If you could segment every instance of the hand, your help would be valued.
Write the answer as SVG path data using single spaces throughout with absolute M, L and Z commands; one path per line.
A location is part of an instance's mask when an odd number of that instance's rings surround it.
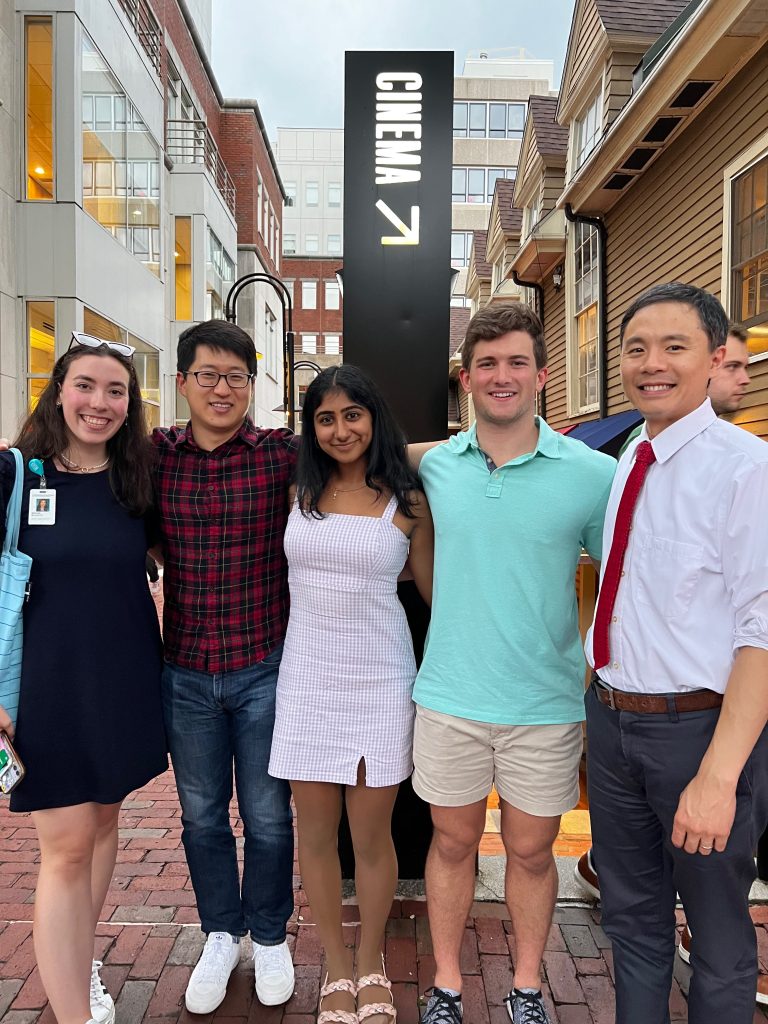
M 720 852 L 724 851 L 733 824 L 736 808 L 736 797 L 735 786 L 720 779 L 696 775 L 681 795 L 674 821 L 671 839 L 673 844 L 689 853 L 699 853 L 707 857 L 713 850 Z
M 11 719 L 4 707 L 0 706 L 0 730 L 5 732 L 11 740 L 13 740 L 15 733 L 14 727 Z
M 2 437 L 0 440 L 0 451 L 5 451 L 10 450 L 11 446 L 10 442 L 8 438 Z

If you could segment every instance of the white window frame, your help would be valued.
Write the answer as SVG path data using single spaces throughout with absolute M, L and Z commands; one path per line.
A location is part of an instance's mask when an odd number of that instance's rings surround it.
M 306 181 L 304 195 L 305 206 L 311 207 L 315 207 L 319 206 L 320 196 L 320 185 L 318 181 L 315 180 L 311 181 Z M 310 192 L 312 193 L 313 199 L 310 199 Z
M 341 351 L 341 336 L 338 334 L 324 334 L 324 350 L 326 355 L 340 355 Z M 329 342 L 331 346 L 329 349 Z
M 327 280 L 324 283 L 324 308 L 327 310 L 340 310 L 340 291 L 338 282 Z
M 732 312 L 731 292 L 732 288 L 731 257 L 732 211 L 732 190 L 735 179 L 768 156 L 768 132 L 765 132 L 748 147 L 725 168 L 723 174 L 723 222 L 721 280 L 721 300 L 726 311 L 730 316 Z M 750 356 L 750 364 L 768 359 L 768 351 Z
M 317 333 L 301 333 L 301 352 L 307 354 L 317 354 Z
M 583 108 L 580 116 L 573 121 L 572 142 L 572 159 L 571 166 L 573 175 L 577 172 L 589 158 L 591 154 L 599 145 L 602 139 L 604 115 L 604 84 L 601 76 L 598 87 Z M 588 121 L 589 115 L 594 107 L 595 113 L 595 124 L 593 132 L 590 136 L 587 145 L 582 142 L 581 133 Z
M 317 310 L 317 279 L 310 280 L 301 280 L 301 309 L 306 310 Z
M 578 331 L 577 316 L 589 307 L 579 310 L 576 305 L 575 253 L 576 225 L 569 224 L 567 236 L 566 279 L 566 363 L 568 416 L 584 415 L 599 410 L 599 394 L 601 370 L 600 331 L 600 294 L 601 290 L 600 269 L 599 235 L 597 240 L 596 287 L 596 327 L 597 331 L 596 350 L 596 370 L 598 386 L 598 394 L 596 402 L 583 406 L 578 405 Z

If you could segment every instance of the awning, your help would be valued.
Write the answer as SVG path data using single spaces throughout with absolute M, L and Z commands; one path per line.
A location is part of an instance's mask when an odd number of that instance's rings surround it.
M 576 438 L 594 449 L 600 449 L 623 433 L 627 432 L 637 425 L 642 422 L 642 417 L 635 409 L 609 416 L 603 419 L 585 422 L 577 425 L 568 434 L 569 438 Z
M 562 428 L 558 428 L 558 432 L 564 435 L 570 434 L 578 425 L 576 424 L 572 424 Z

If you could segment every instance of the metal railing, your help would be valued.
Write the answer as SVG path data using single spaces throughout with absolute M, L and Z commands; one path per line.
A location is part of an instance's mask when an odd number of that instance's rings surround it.
M 202 120 L 176 120 L 168 119 L 166 127 L 166 154 L 175 163 L 202 165 L 209 171 L 222 197 L 232 213 L 235 214 L 235 186 L 211 134 Z
M 159 24 L 146 0 L 119 0 L 120 5 L 133 27 L 140 42 L 157 74 L 161 75 L 161 32 Z

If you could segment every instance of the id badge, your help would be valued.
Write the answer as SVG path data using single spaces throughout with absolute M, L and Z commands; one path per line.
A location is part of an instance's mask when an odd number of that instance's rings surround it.
M 55 525 L 56 491 L 49 488 L 44 489 L 32 489 L 29 493 L 29 502 L 28 521 L 29 525 Z

